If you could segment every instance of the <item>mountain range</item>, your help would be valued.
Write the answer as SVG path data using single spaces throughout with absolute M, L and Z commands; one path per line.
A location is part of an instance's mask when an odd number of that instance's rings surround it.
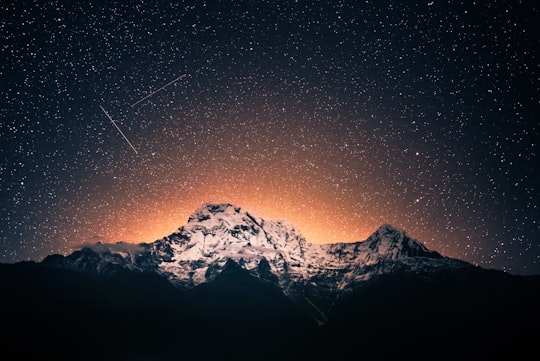
M 484 269 L 461 260 L 449 258 L 427 248 L 404 231 L 387 224 L 381 226 L 365 241 L 351 243 L 311 244 L 289 222 L 269 220 L 231 204 L 205 204 L 192 214 L 185 225 L 169 236 L 148 244 L 93 244 L 67 255 L 50 255 L 42 261 L 0 265 L 4 293 L 2 322 L 9 335 L 0 346 L 29 357 L 71 358 L 75 351 L 78 359 L 289 359 L 382 356 L 399 356 L 412 353 L 419 358 L 426 358 L 437 352 L 436 358 L 514 354 L 531 348 L 539 321 L 538 276 L 515 276 L 504 272 Z

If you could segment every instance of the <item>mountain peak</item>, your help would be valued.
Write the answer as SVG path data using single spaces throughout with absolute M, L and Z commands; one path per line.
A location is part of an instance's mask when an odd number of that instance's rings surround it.
M 375 232 L 375 233 L 380 234 L 406 234 L 406 232 L 405 231 L 390 224 L 386 223 L 384 224 L 382 224 Z
M 389 258 L 394 260 L 406 257 L 416 257 L 443 258 L 439 253 L 430 250 L 417 240 L 411 237 L 403 230 L 388 224 L 382 224 L 366 241 L 370 249 Z
M 192 214 L 188 219 L 188 223 L 193 222 L 191 221 L 200 222 L 209 219 L 213 216 L 220 213 L 227 214 L 227 215 L 238 214 L 241 212 L 241 208 L 233 205 L 229 203 L 205 203 Z

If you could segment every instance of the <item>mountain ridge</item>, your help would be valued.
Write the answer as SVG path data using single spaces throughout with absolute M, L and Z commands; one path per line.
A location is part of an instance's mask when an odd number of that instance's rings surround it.
M 309 243 L 291 223 L 283 220 L 269 220 L 229 203 L 215 204 L 208 203 L 203 205 L 190 215 L 187 223 L 168 236 L 149 244 L 129 244 L 121 243 L 88 245 L 66 256 L 49 256 L 41 263 L 53 267 L 61 267 L 104 276 L 123 270 L 160 274 L 177 287 L 190 289 L 213 281 L 225 268 L 229 261 L 234 262 L 254 277 L 277 286 L 283 293 L 308 310 L 319 323 L 323 324 L 335 299 L 353 291 L 371 278 L 396 272 L 430 272 L 441 269 L 474 268 L 470 263 L 446 257 L 429 249 L 402 230 L 387 224 L 381 226 L 364 241 L 348 243 L 322 244 Z
M 195 212 L 188 223 L 169 236 L 150 244 L 100 243 L 86 246 L 68 255 L 51 255 L 42 261 L 0 265 L 3 310 L 0 320 L 7 337 L 0 340 L 1 348 L 30 358 L 107 360 L 130 359 L 172 360 L 185 359 L 241 359 L 288 360 L 307 359 L 322 360 L 368 356 L 402 357 L 412 349 L 416 359 L 454 359 L 462 357 L 463 350 L 474 356 L 514 356 L 517 349 L 533 353 L 540 310 L 538 295 L 540 276 L 530 277 L 514 276 L 501 271 L 483 269 L 432 251 L 403 231 L 389 225 L 382 225 L 366 241 L 320 245 L 309 244 L 289 222 L 271 221 L 232 205 L 205 205 Z
M 295 277 L 305 279 L 314 276 L 314 269 L 329 271 L 351 267 L 369 269 L 373 266 L 399 262 L 406 264 L 413 258 L 439 260 L 446 266 L 467 267 L 472 265 L 464 261 L 445 257 L 435 251 L 430 250 L 417 240 L 412 238 L 404 231 L 388 224 L 381 225 L 373 234 L 363 241 L 344 243 L 318 244 L 308 243 L 291 223 L 283 220 L 267 220 L 253 213 L 228 203 L 214 204 L 208 203 L 196 210 L 188 219 L 188 223 L 170 235 L 152 243 L 132 244 L 119 242 L 110 244 L 104 243 L 83 246 L 81 249 L 66 256 L 54 255 L 47 256 L 42 262 L 49 265 L 59 264 L 76 269 L 91 268 L 92 261 L 96 264 L 95 272 L 99 273 L 107 269 L 107 264 L 115 265 L 133 270 L 152 270 L 169 276 L 171 280 L 190 288 L 206 281 L 203 272 L 210 263 L 224 264 L 225 260 L 230 259 L 240 261 L 245 269 L 253 270 L 263 258 L 270 263 L 271 271 L 277 275 L 293 273 Z M 183 269 L 181 265 L 190 265 L 189 270 Z M 378 270 L 380 274 L 386 270 Z

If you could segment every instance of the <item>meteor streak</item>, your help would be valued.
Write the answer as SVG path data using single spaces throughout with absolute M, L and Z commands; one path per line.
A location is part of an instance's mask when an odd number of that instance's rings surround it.
M 158 92 L 180 80 L 186 76 L 186 74 L 184 74 L 166 84 L 161 87 L 143 98 L 132 104 L 131 103 L 131 107 L 133 107 L 138 104 L 150 97 Z
M 100 107 L 103 112 L 106 116 L 116 128 L 118 131 L 123 137 L 136 154 L 138 155 L 138 153 L 137 151 L 125 135 L 115 122 L 102 106 L 100 104 Z

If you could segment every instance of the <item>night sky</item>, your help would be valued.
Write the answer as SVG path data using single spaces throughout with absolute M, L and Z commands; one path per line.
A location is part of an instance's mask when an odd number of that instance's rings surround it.
M 173 5 L 164 1 L 6 1 L 1 2 L 0 120 L 0 262 L 39 260 L 51 253 L 66 253 L 87 242 L 153 242 L 185 224 L 189 215 L 205 202 L 229 202 L 270 218 L 284 218 L 296 225 L 308 241 L 320 243 L 364 240 L 384 222 L 402 228 L 433 250 L 483 266 L 521 274 L 540 273 L 540 229 L 538 157 L 540 99 L 539 8 L 535 1 L 369 1 L 315 2 L 201 1 Z

